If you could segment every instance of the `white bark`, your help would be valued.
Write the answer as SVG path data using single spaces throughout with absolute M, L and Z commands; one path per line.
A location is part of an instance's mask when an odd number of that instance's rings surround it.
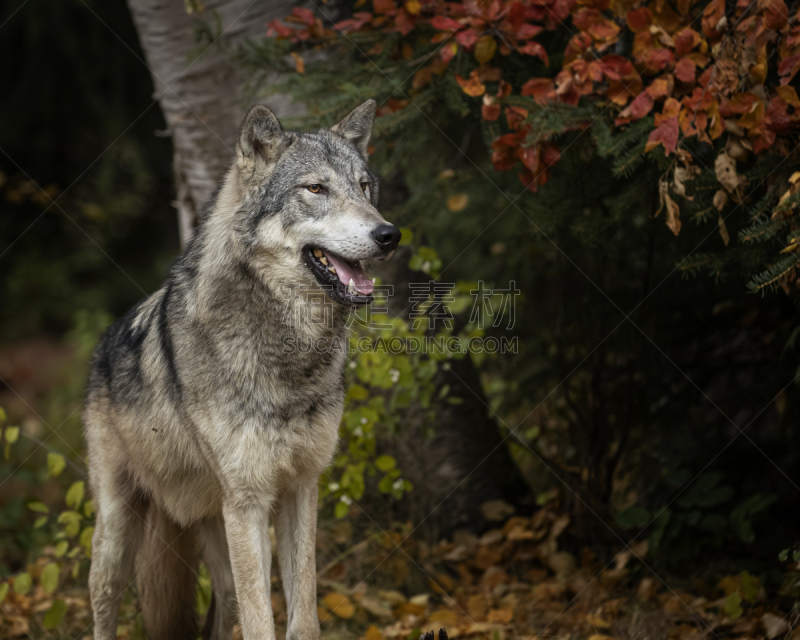
M 205 11 L 198 16 L 188 15 L 183 0 L 128 0 L 146 60 L 150 68 L 155 90 L 174 144 L 174 166 L 181 245 L 185 243 L 197 222 L 200 209 L 220 180 L 234 155 L 235 136 L 244 111 L 238 99 L 240 78 L 218 45 L 223 41 L 234 46 L 245 37 L 265 36 L 267 22 L 284 16 L 291 11 L 291 3 L 260 0 L 209 0 L 204 3 Z M 195 32 L 200 19 L 214 25 L 215 11 L 219 15 L 223 30 L 221 39 L 213 46 L 195 40 Z

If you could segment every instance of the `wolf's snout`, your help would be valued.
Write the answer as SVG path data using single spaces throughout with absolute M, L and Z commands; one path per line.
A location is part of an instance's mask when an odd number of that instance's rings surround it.
M 391 251 L 396 248 L 402 236 L 402 232 L 396 226 L 389 224 L 378 226 L 373 230 L 372 235 L 377 245 L 384 251 Z

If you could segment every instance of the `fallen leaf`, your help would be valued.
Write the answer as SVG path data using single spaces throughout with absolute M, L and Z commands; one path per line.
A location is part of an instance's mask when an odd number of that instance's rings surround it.
M 505 520 L 514 513 L 514 507 L 502 500 L 494 500 L 483 503 L 481 506 L 481 510 L 483 515 L 486 520 L 496 522 Z
M 388 603 L 373 597 L 365 596 L 358 601 L 359 606 L 366 611 L 376 617 L 383 618 L 392 618 L 392 610 Z
M 766 637 L 770 640 L 772 640 L 778 636 L 785 634 L 790 628 L 785 616 L 782 617 L 772 613 L 765 613 L 761 620 L 766 633 Z
M 590 625 L 596 629 L 608 629 L 611 627 L 611 623 L 607 620 L 598 615 L 590 614 L 586 616 L 586 620 Z
M 680 210 L 678 206 L 667 193 L 665 195 L 665 200 L 667 211 L 667 218 L 666 223 L 669 228 L 677 237 L 681 228 L 680 214 Z
M 514 612 L 513 608 L 509 607 L 510 608 L 496 609 L 489 610 L 487 621 L 491 623 L 496 623 L 507 624 L 512 621 Z
M 365 640 L 383 640 L 384 636 L 373 624 L 366 630 L 364 637 Z
M 736 162 L 723 150 L 718 156 L 715 161 L 715 172 L 718 182 L 723 186 L 731 193 L 735 193 L 739 185 L 739 178 L 736 172 Z
M 447 627 L 454 627 L 458 622 L 458 617 L 454 612 L 447 609 L 440 609 L 430 614 L 427 618 L 427 621 L 432 624 L 441 625 Z
M 728 201 L 728 196 L 725 190 L 721 189 L 715 192 L 713 200 L 713 206 L 720 212 L 726 205 Z
M 347 596 L 333 592 L 335 593 L 330 593 L 323 598 L 323 605 L 332 613 L 338 617 L 345 619 L 351 618 L 355 612 L 355 608 L 353 604 Z

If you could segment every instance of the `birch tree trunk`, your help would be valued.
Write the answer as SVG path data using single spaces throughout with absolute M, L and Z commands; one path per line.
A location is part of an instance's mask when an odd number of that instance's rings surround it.
M 204 12 L 197 16 L 188 14 L 183 0 L 127 0 L 153 80 L 155 93 L 167 123 L 174 147 L 174 172 L 177 196 L 175 204 L 178 214 L 181 244 L 185 244 L 198 221 L 200 209 L 220 180 L 234 155 L 235 135 L 243 114 L 239 100 L 240 81 L 236 70 L 220 49 L 220 42 L 234 45 L 244 38 L 265 35 L 267 21 L 281 17 L 288 11 L 287 4 L 260 0 L 208 0 L 204 5 Z M 213 25 L 215 21 L 215 15 L 219 16 L 222 32 L 215 42 L 196 41 L 195 34 L 201 20 Z

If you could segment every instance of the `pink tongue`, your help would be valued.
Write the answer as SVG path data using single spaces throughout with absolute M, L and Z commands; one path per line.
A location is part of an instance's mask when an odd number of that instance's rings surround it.
M 362 296 L 371 294 L 375 286 L 359 262 L 351 263 L 345 261 L 330 254 L 324 254 L 337 271 L 337 275 L 340 281 L 347 287 L 352 278 L 355 288 Z

